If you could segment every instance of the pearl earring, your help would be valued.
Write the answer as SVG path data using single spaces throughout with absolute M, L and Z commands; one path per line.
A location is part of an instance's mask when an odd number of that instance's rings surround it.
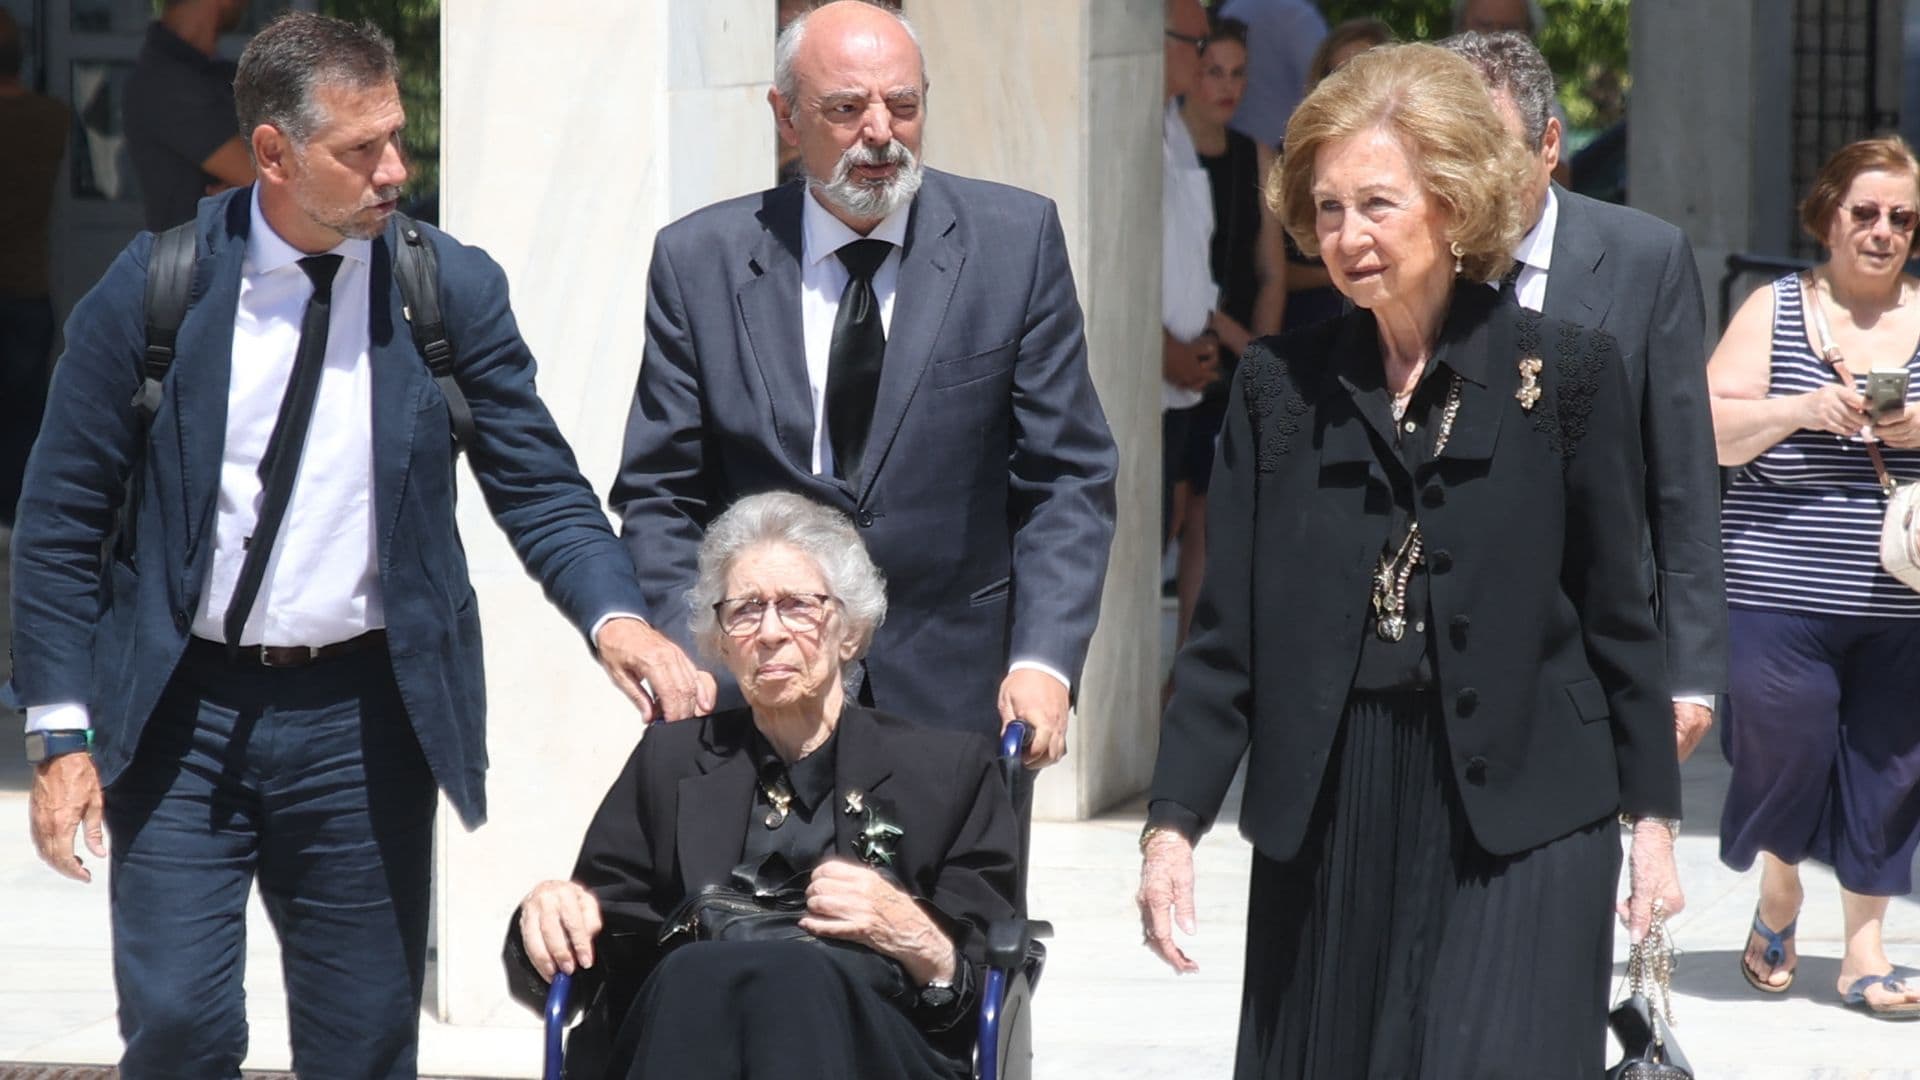
M 1465 251 L 1461 244 L 1457 241 L 1453 241 L 1450 246 L 1450 252 L 1455 257 L 1454 272 L 1457 276 L 1463 273 L 1463 259 Z

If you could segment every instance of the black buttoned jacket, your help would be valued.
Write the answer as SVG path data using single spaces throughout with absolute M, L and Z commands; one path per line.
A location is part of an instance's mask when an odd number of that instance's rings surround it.
M 1615 344 L 1609 336 L 1528 313 L 1481 286 L 1456 287 L 1428 377 L 1462 376 L 1461 401 L 1449 442 L 1411 478 L 1426 549 L 1434 675 L 1454 776 L 1473 836 L 1490 853 L 1509 854 L 1535 847 L 1617 811 L 1678 817 L 1679 781 L 1663 653 L 1638 554 L 1644 526 L 1643 463 Z M 1236 376 L 1210 488 L 1207 574 L 1188 643 L 1175 662 L 1175 691 L 1165 716 L 1151 797 L 1185 806 L 1211 825 L 1243 753 L 1250 755 L 1241 830 L 1269 859 L 1289 859 L 1300 849 L 1352 685 L 1363 633 L 1371 633 L 1370 582 L 1389 530 L 1393 430 L 1372 314 L 1358 310 L 1312 328 L 1254 343 Z

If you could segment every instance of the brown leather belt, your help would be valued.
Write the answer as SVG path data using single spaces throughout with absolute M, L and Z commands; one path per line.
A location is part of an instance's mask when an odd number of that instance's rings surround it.
M 387 636 L 384 629 L 375 629 L 347 640 L 320 646 L 295 646 L 249 645 L 241 646 L 229 654 L 226 644 L 198 637 L 190 638 L 189 648 L 224 661 L 270 668 L 297 668 L 375 648 L 385 648 Z

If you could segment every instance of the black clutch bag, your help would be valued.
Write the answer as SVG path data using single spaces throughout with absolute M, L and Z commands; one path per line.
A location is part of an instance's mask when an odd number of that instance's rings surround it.
M 706 886 L 683 900 L 666 918 L 656 940 L 662 951 L 694 941 L 812 941 L 817 939 L 798 925 L 806 910 L 806 889 L 810 875 L 794 872 L 785 859 L 774 853 L 757 862 L 735 866 L 728 881 Z
M 1607 1080 L 1696 1080 L 1689 1063 L 1672 1034 L 1670 984 L 1673 950 L 1662 913 L 1656 908 L 1648 934 L 1631 950 L 1628 962 L 1629 997 L 1609 1014 L 1609 1025 L 1623 1048 L 1623 1059 L 1607 1071 Z

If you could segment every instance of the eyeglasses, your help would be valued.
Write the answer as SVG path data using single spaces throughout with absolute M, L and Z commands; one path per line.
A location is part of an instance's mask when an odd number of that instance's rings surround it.
M 792 633 L 805 633 L 815 630 L 825 621 L 829 605 L 835 598 L 826 594 L 796 593 L 783 596 L 771 601 L 758 597 L 740 597 L 724 599 L 713 605 L 718 622 L 725 633 L 735 638 L 748 638 L 759 632 L 767 610 L 771 608 L 779 622 Z
M 1873 203 L 1857 203 L 1846 208 L 1854 225 L 1862 227 L 1872 227 L 1884 213 L 1892 230 L 1905 233 L 1914 227 L 1916 220 L 1916 210 L 1910 207 L 1898 206 L 1883 208 Z
M 1194 48 L 1197 54 L 1203 54 L 1211 39 L 1205 36 L 1195 36 L 1182 33 L 1168 28 L 1164 33 L 1168 38 L 1189 44 Z

